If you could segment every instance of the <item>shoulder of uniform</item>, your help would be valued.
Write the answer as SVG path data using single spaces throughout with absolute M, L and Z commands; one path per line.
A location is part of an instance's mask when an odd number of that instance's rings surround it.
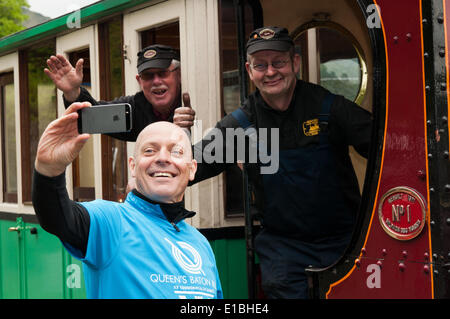
M 334 94 L 330 92 L 330 91 L 323 87 L 317 84 L 312 83 L 300 80 L 298 80 L 298 83 L 296 88 L 297 92 L 299 91 L 305 96 L 313 96 L 319 98 L 317 99 L 321 99 L 325 97 L 325 95 L 330 94 Z

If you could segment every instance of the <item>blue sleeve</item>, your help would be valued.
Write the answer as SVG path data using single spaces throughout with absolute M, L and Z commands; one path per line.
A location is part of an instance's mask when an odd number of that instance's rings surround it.
M 84 257 L 82 255 L 80 251 L 75 249 L 66 243 L 64 243 L 65 246 L 72 255 L 83 262 L 88 266 L 95 269 L 100 269 L 106 267 L 114 257 L 118 250 L 120 244 L 121 232 L 121 223 L 120 212 L 115 202 L 114 203 L 102 200 L 98 200 L 90 202 L 79 203 L 85 207 L 89 214 L 90 218 L 90 223 L 89 234 L 86 253 Z

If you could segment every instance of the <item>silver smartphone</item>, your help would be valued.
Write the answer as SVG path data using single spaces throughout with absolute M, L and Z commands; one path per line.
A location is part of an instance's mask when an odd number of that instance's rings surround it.
M 79 116 L 78 119 L 78 131 L 80 134 L 85 133 L 93 134 L 114 133 L 118 133 L 129 132 L 132 128 L 131 106 L 127 103 L 121 104 L 97 105 L 84 108 L 78 111 Z

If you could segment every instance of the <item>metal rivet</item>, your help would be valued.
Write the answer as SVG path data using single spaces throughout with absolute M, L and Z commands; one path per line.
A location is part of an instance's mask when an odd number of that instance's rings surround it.
M 398 38 L 399 40 L 398 36 L 395 36 L 393 37 L 394 43 L 398 43 Z
M 442 15 L 439 15 L 437 19 L 438 23 L 442 24 L 444 20 Z
M 412 37 L 411 33 L 407 33 L 406 36 L 407 41 L 410 42 L 412 38 Z
M 445 116 L 443 116 L 442 119 L 443 124 L 447 124 L 448 120 L 449 119 Z
M 434 158 L 433 157 L 433 156 L 430 152 L 428 155 L 429 160 L 430 159 Z
M 440 87 L 442 91 L 445 91 L 446 89 L 446 83 L 441 83 Z
M 361 254 L 364 255 L 366 255 L 367 251 L 366 252 L 366 248 L 362 248 L 361 250 Z
M 445 57 L 445 50 L 444 49 L 440 49 L 439 52 L 439 56 L 441 57 Z
M 383 264 L 382 261 L 383 260 L 378 260 L 377 263 L 377 265 L 381 268 Z
M 446 221 L 447 225 L 449 225 L 450 227 L 450 218 L 447 218 Z
M 426 175 L 424 170 L 419 170 L 418 172 L 417 170 L 417 174 L 418 178 L 422 179 L 423 180 L 425 179 Z
M 399 265 L 399 270 L 402 271 L 402 272 L 406 270 L 406 265 L 402 262 L 400 262 Z
M 428 22 L 427 19 L 423 19 L 422 22 L 424 24 L 426 24 Z
M 449 157 L 449 152 L 448 151 L 444 151 L 443 154 L 444 159 L 448 159 Z
M 405 258 L 406 259 L 408 255 L 407 251 L 405 249 L 403 252 L 402 250 L 402 254 L 403 258 Z
M 424 265 L 423 269 L 425 273 L 427 273 L 428 274 L 430 270 L 429 266 L 428 265 Z
M 432 88 L 428 85 L 425 86 L 426 91 L 430 91 L 431 89 Z
M 425 252 L 424 254 L 424 258 L 425 260 L 429 260 L 429 256 L 428 252 Z
M 382 249 L 382 255 L 385 256 L 387 255 L 387 250 L 386 249 Z
M 361 265 L 360 259 L 355 259 L 355 265 L 359 268 Z
M 450 192 L 450 184 L 446 184 L 444 187 L 445 192 Z

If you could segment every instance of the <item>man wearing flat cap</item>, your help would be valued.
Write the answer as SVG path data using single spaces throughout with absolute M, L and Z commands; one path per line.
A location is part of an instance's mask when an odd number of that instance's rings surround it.
M 255 239 L 255 248 L 259 258 L 262 277 L 262 285 L 265 295 L 270 298 L 308 298 L 305 268 L 312 266 L 322 268 L 330 265 L 342 256 L 350 241 L 360 200 L 360 194 L 357 179 L 347 149 L 351 145 L 362 155 L 367 157 L 371 135 L 371 114 L 340 95 L 335 95 L 320 86 L 297 79 L 300 66 L 300 56 L 295 53 L 294 43 L 286 28 L 264 27 L 252 31 L 247 42 L 247 56 L 246 69 L 257 90 L 246 99 L 241 107 L 218 122 L 215 126 L 225 135 L 228 128 L 254 128 L 258 133 L 267 128 L 267 142 L 278 143 L 279 165 L 275 173 L 265 174 L 261 168 L 267 163 L 260 157 L 257 163 L 245 163 L 255 195 L 255 205 L 260 213 L 261 229 Z M 228 158 L 211 163 L 197 158 L 198 168 L 194 183 L 219 174 L 232 164 Z M 193 148 L 202 148 L 202 152 L 194 151 L 201 155 L 214 138 L 207 136 Z M 224 147 L 223 154 L 227 154 L 227 147 L 233 147 L 236 156 L 237 145 L 227 145 L 228 140 L 223 142 Z M 279 139 L 272 139 L 272 129 L 278 132 Z M 248 157 L 251 143 L 247 143 L 245 149 Z
M 181 94 L 181 78 L 179 53 L 170 46 L 155 44 L 142 49 L 138 54 L 136 79 L 139 84 L 141 91 L 131 96 L 118 97 L 112 101 L 98 101 L 93 98 L 88 91 L 81 86 L 83 75 L 83 59 L 78 60 L 74 68 L 64 56 L 59 54 L 50 57 L 47 61 L 48 68 L 43 70 L 63 93 L 65 108 L 69 107 L 74 102 L 82 102 L 87 101 L 94 105 L 102 104 L 129 103 L 132 108 L 132 117 L 133 129 L 129 132 L 123 133 L 107 134 L 113 137 L 127 141 L 135 141 L 141 130 L 151 123 L 159 121 L 167 121 L 172 122 L 175 108 L 180 107 L 182 103 Z M 188 95 L 185 101 L 187 115 L 195 116 L 195 112 L 190 106 Z M 182 123 L 189 128 L 193 123 Z

